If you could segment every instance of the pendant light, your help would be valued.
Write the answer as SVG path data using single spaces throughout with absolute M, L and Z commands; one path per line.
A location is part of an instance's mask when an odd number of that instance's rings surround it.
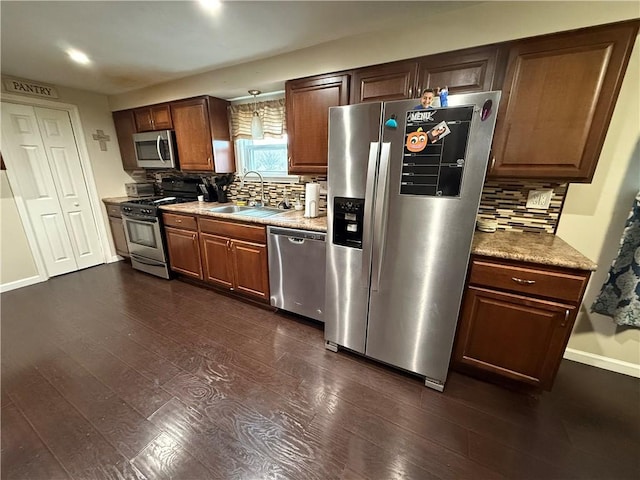
M 259 140 L 264 138 L 264 134 L 262 122 L 257 109 L 257 105 L 256 96 L 262 92 L 258 90 L 249 90 L 248 93 L 254 97 L 254 109 L 252 117 L 251 126 L 252 139 Z

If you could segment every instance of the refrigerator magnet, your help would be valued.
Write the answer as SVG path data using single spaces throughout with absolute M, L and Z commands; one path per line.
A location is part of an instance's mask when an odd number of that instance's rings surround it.
M 398 127 L 396 116 L 394 113 L 385 123 L 385 125 L 386 127 L 394 129 Z
M 430 143 L 434 143 L 438 141 L 443 138 L 450 133 L 450 129 L 445 121 L 441 121 L 427 133 L 428 140 L 429 138 Z

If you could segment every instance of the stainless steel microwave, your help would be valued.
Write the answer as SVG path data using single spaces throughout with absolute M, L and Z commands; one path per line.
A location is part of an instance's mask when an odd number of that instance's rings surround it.
M 174 132 L 171 130 L 146 132 L 134 134 L 133 137 L 136 159 L 138 167 L 148 169 L 177 168 L 178 164 L 177 159 L 177 150 L 174 137 Z

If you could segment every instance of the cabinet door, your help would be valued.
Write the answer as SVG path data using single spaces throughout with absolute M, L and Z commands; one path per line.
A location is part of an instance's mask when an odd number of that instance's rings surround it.
M 340 75 L 324 76 L 307 79 L 288 81 L 286 85 L 286 102 L 289 166 L 289 173 L 295 174 L 312 173 L 327 173 L 328 135 L 328 121 L 329 107 L 347 104 L 349 99 L 348 90 L 349 74 Z
M 538 300 L 518 295 L 474 287 L 469 287 L 466 292 L 454 352 L 454 361 L 461 366 L 466 366 L 550 390 L 558 368 L 575 319 L 576 311 L 575 307 L 548 301 Z
M 591 181 L 615 104 L 637 31 L 637 25 L 627 23 L 618 25 L 524 40 L 514 44 L 510 51 L 494 139 L 491 176 L 565 179 L 578 182 Z
M 351 104 L 373 101 L 384 101 L 408 99 L 414 97 L 416 80 L 417 62 L 398 62 L 366 68 L 356 70 L 353 75 L 351 87 Z
M 136 133 L 136 129 L 132 110 L 124 110 L 122 111 L 117 111 L 112 114 L 124 170 L 134 170 L 138 168 L 136 160 L 135 150 L 133 142 L 133 134 Z
M 213 154 L 208 110 L 206 99 L 200 98 L 171 103 L 171 113 L 173 120 L 178 153 L 179 164 L 182 171 L 213 171 Z
M 172 127 L 172 120 L 168 103 L 163 105 L 159 105 L 140 108 L 133 110 L 137 132 L 171 129 Z
M 233 280 L 231 256 L 231 242 L 229 238 L 204 233 L 200 233 L 200 238 L 203 256 L 202 258 L 204 266 L 204 280 L 208 282 L 216 284 L 228 289 L 233 289 Z
M 109 222 L 112 235 L 116 252 L 119 255 L 128 257 L 129 253 L 123 222 L 121 218 L 109 216 Z
M 165 231 L 169 256 L 170 268 L 175 271 L 195 278 L 202 279 L 202 270 L 200 258 L 200 251 L 197 232 L 182 230 L 170 227 L 165 227 Z
M 239 292 L 264 300 L 269 300 L 268 262 L 266 246 L 261 244 L 232 240 L 231 247 L 232 251 L 233 267 L 235 289 Z
M 421 58 L 418 67 L 418 85 L 420 92 L 427 88 L 437 89 L 447 87 L 450 94 L 469 93 L 492 90 L 494 88 L 499 88 L 502 77 L 500 68 L 504 68 L 500 61 L 500 49 L 496 46 L 490 46 L 429 56 Z

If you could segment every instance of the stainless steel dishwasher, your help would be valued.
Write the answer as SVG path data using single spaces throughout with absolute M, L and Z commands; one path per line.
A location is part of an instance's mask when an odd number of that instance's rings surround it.
M 325 285 L 325 260 L 326 256 L 325 247 L 326 233 L 268 226 L 268 256 L 269 260 L 270 302 L 272 306 L 299 314 L 320 321 L 324 321 Z

